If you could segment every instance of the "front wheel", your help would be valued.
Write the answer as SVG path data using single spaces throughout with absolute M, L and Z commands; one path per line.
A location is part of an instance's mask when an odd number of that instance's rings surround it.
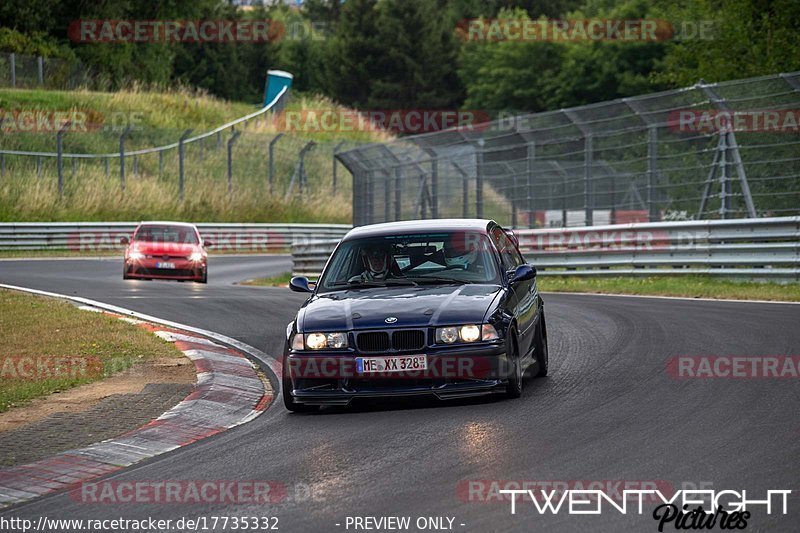
M 509 348 L 507 358 L 512 367 L 507 386 L 506 395 L 508 398 L 515 399 L 521 397 L 523 386 L 523 372 L 516 340 L 516 337 L 512 336 L 509 339 Z
M 544 312 L 542 312 L 541 321 L 537 330 L 537 334 L 535 350 L 535 354 L 538 370 L 536 377 L 545 377 L 548 372 L 549 359 L 545 317 Z

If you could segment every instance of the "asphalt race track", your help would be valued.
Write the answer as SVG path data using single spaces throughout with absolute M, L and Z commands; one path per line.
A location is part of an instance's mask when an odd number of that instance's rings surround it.
M 666 370 L 672 356 L 750 356 L 799 355 L 800 349 L 800 305 L 698 301 L 546 294 L 551 371 L 547 379 L 527 379 L 521 400 L 474 400 L 451 403 L 406 401 L 328 410 L 316 415 L 290 415 L 278 399 L 264 415 L 243 426 L 137 465 L 112 477 L 121 480 L 274 480 L 287 486 L 287 500 L 270 507 L 202 505 L 81 504 L 60 493 L 0 513 L 5 516 L 76 518 L 174 518 L 203 516 L 278 516 L 280 531 L 346 531 L 347 516 L 454 517 L 454 531 L 620 531 L 658 531 L 650 512 L 625 515 L 605 509 L 601 516 L 540 515 L 530 503 L 520 503 L 512 516 L 509 502 L 470 502 L 469 480 L 526 480 L 549 481 L 600 480 L 658 481 L 676 488 L 746 489 L 753 499 L 762 499 L 767 490 L 800 489 L 800 390 L 797 379 L 675 379 Z M 274 257 L 211 257 L 208 285 L 158 281 L 122 281 L 120 260 L 64 260 L 0 261 L 0 282 L 90 298 L 228 335 L 276 356 L 280 353 L 286 326 L 305 297 L 285 289 L 237 286 L 236 281 L 288 271 L 290 259 Z M 800 512 L 800 496 L 795 492 L 789 497 L 789 515 L 754 513 L 747 530 L 796 531 Z

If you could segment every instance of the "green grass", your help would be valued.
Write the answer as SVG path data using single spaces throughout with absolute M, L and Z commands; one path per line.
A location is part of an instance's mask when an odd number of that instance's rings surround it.
M 286 272 L 272 277 L 251 279 L 240 282 L 240 285 L 255 286 L 265 286 L 276 287 L 287 286 L 292 276 L 291 272 Z
M 615 277 L 605 278 L 539 276 L 537 281 L 540 291 L 557 292 L 574 292 L 668 296 L 699 298 L 785 301 L 800 301 L 800 283 L 753 282 L 724 279 L 707 276 L 658 276 L 638 278 L 634 277 Z
M 164 153 L 137 156 L 135 173 L 133 156 L 126 157 L 126 190 L 121 190 L 119 159 L 64 159 L 64 198 L 58 196 L 56 159 L 8 155 L 4 157 L 5 174 L 0 181 L 0 221 L 113 221 L 161 219 L 201 222 L 314 222 L 347 223 L 351 221 L 352 176 L 339 164 L 337 194 L 332 194 L 333 148 L 345 140 L 342 150 L 360 143 L 391 138 L 381 131 L 289 132 L 274 145 L 274 180 L 271 188 L 268 183 L 269 169 L 268 146 L 279 132 L 281 122 L 268 113 L 237 127 L 241 135 L 233 146 L 232 193 L 228 189 L 227 141 L 231 138 L 231 131 L 186 146 L 184 200 L 179 199 L 179 165 L 177 148 Z M 1 110 L 79 111 L 104 125 L 98 130 L 67 132 L 63 138 L 65 153 L 118 153 L 121 127 L 110 128 L 112 116 L 136 117 L 137 123 L 126 141 L 126 152 L 174 143 L 186 128 L 200 134 L 258 109 L 257 105 L 227 102 L 187 90 L 161 93 L 134 90 L 114 93 L 0 89 Z M 9 132 L 4 129 L 0 139 L 0 149 L 56 152 L 55 133 Z M 286 110 L 335 109 L 335 105 L 322 97 L 293 95 Z M 317 143 L 306 157 L 307 188 L 301 192 L 298 180 L 292 180 L 298 161 L 298 153 L 311 139 Z
M 124 370 L 139 361 L 160 357 L 182 357 L 181 352 L 171 344 L 165 342 L 146 330 L 107 315 L 83 311 L 66 302 L 7 290 L 0 290 L 0 413 L 23 404 L 32 399 L 88 383 Z

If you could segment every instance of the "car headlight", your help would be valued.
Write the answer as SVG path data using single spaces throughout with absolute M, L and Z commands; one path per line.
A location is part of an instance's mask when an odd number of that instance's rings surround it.
M 128 257 L 130 260 L 137 261 L 144 259 L 145 255 L 137 250 L 134 250 L 129 252 Z
M 320 350 L 326 348 L 335 348 L 333 349 L 346 348 L 348 345 L 347 334 L 342 332 L 337 332 L 333 333 L 313 333 L 305 335 L 305 345 L 308 349 L 315 350 Z
M 459 341 L 469 343 L 481 340 L 494 340 L 499 338 L 496 329 L 490 324 L 475 325 L 475 323 L 458 327 L 454 326 L 439 328 L 436 331 L 436 341 L 441 343 L 452 344 Z
M 194 252 L 189 256 L 189 260 L 193 262 L 200 262 L 204 260 L 205 258 L 203 253 L 201 252 Z

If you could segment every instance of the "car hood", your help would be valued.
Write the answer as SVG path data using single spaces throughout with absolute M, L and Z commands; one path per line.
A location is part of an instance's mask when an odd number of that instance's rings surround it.
M 137 250 L 142 253 L 148 255 L 160 256 L 164 255 L 175 256 L 188 256 L 194 252 L 200 250 L 199 245 L 184 243 L 166 243 L 162 242 L 156 243 L 152 242 L 136 241 L 131 246 L 131 250 Z
M 312 297 L 298 314 L 298 327 L 304 332 L 396 327 L 419 327 L 482 322 L 487 312 L 502 289 L 499 285 L 446 285 L 440 286 L 376 288 L 325 293 Z M 386 322 L 387 317 L 397 319 Z

